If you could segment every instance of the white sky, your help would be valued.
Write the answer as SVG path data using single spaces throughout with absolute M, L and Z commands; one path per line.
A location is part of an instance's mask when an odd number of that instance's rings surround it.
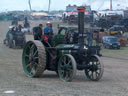
M 85 4 L 91 5 L 91 8 L 95 10 L 108 9 L 110 4 L 109 1 L 111 0 L 51 0 L 51 10 L 65 10 L 65 6 L 69 4 L 74 4 L 78 5 Z M 19 10 L 29 10 L 28 1 L 29 0 L 0 0 L 0 12 L 3 11 Z M 48 8 L 48 1 L 50 0 L 31 0 L 32 8 L 34 10 L 47 10 Z M 118 9 L 128 7 L 128 0 L 113 0 L 113 9 L 117 9 L 118 7 Z M 116 6 L 118 5 L 120 4 L 120 6 Z

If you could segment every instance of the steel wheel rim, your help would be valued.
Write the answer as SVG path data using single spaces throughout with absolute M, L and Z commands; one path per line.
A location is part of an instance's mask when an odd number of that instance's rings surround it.
M 23 60 L 23 64 L 24 72 L 28 75 L 26 76 L 33 77 L 36 73 L 36 72 L 38 69 L 38 63 L 39 61 L 37 48 L 35 44 L 31 41 L 27 43 L 24 48 L 23 53 L 23 58 L 22 56 Z
M 74 63 L 72 59 L 69 55 L 65 55 L 61 57 L 59 61 L 58 68 L 58 72 L 60 79 L 66 82 L 69 81 L 71 81 L 74 76 L 76 72 L 76 62 Z
M 91 79 L 89 80 L 97 81 L 101 78 L 103 74 L 104 68 L 103 64 L 100 58 L 96 55 L 95 55 L 91 57 L 89 61 L 88 66 L 89 66 L 85 71 L 87 78 Z

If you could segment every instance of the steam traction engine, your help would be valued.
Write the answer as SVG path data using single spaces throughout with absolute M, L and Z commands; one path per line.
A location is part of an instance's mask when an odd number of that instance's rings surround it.
M 38 77 L 42 75 L 42 74 L 45 70 L 54 71 L 58 74 L 61 80 L 66 81 L 71 81 L 76 74 L 77 70 L 84 70 L 86 75 L 88 79 L 95 81 L 97 81 L 102 78 L 104 68 L 103 65 L 103 64 L 99 56 L 97 55 L 99 55 L 100 47 L 98 46 L 92 46 L 88 44 L 86 44 L 84 38 L 88 36 L 87 33 L 84 33 L 84 16 L 85 8 L 83 7 L 78 7 L 78 32 L 76 33 L 65 32 L 63 35 L 61 29 L 53 38 L 52 43 L 49 42 L 49 37 L 45 36 L 43 36 L 42 41 L 35 41 L 37 40 L 32 41 L 28 41 L 25 46 L 23 50 L 23 54 L 22 59 L 23 67 L 25 74 L 29 77 Z M 75 37 L 74 40 L 70 41 L 71 38 L 69 38 L 74 36 Z M 90 39 L 89 39 L 90 41 L 92 40 Z

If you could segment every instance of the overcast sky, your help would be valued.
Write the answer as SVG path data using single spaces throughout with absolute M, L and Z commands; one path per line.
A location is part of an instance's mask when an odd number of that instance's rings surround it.
M 69 4 L 78 4 L 76 5 L 86 4 L 91 5 L 92 9 L 97 10 L 108 9 L 110 4 L 109 1 L 111 0 L 51 0 L 51 10 L 65 10 L 65 6 Z M 28 1 L 29 0 L 0 0 L 0 12 L 3 11 L 19 10 L 29 10 Z M 32 8 L 34 10 L 47 10 L 48 8 L 48 1 L 50 0 L 31 0 Z M 113 8 L 115 9 L 119 8 L 117 9 L 128 7 L 128 0 L 113 0 Z

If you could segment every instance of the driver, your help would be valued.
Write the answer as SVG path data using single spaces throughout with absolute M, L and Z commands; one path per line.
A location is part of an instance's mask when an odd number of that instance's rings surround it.
M 46 27 L 44 29 L 44 35 L 53 35 L 53 33 L 52 24 L 49 22 L 47 22 Z
M 53 46 L 52 42 L 53 40 L 52 41 L 53 32 L 52 25 L 49 21 L 48 23 L 47 21 L 46 26 L 44 29 L 44 35 L 47 35 L 48 37 L 48 42 L 50 46 Z

